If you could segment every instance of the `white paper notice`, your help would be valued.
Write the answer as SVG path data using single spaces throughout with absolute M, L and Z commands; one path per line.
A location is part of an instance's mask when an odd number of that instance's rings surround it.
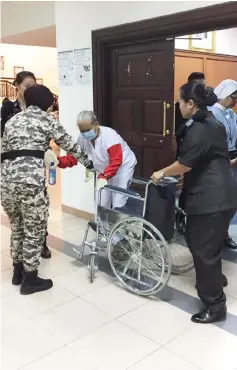
M 67 51 L 63 52 L 59 52 L 58 55 L 59 75 L 59 83 L 64 86 L 68 86 L 73 85 L 74 81 L 74 51 Z
M 75 77 L 76 83 L 81 85 L 90 84 L 91 82 L 91 50 L 88 48 L 84 49 L 75 49 L 74 52 L 74 59 Z

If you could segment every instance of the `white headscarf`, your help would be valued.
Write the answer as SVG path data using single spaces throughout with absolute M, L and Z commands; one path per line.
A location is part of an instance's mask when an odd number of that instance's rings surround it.
M 225 80 L 224 80 L 214 89 L 214 93 L 216 94 L 218 100 L 224 99 L 228 97 L 232 94 L 237 91 L 237 82 L 233 80 L 229 79 Z

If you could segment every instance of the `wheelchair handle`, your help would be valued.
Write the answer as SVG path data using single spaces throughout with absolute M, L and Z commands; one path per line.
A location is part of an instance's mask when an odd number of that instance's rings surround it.
M 174 183 L 177 184 L 178 182 L 178 181 L 175 177 L 169 176 L 165 177 L 164 177 L 159 180 L 158 183 L 156 183 L 151 180 L 152 183 L 157 186 L 160 185 L 166 185 Z
M 143 185 L 147 185 L 147 182 L 148 184 L 151 180 L 152 179 L 141 177 L 137 177 L 132 179 L 132 183 Z

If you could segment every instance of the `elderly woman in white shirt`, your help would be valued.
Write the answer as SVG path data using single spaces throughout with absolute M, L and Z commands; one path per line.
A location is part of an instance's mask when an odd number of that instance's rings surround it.
M 234 168 L 233 169 L 233 173 L 237 181 L 237 169 L 234 165 L 237 154 L 237 116 L 233 109 L 233 108 L 237 102 L 237 82 L 230 79 L 228 79 L 221 82 L 214 90 L 217 97 L 217 103 L 212 106 L 208 108 L 219 122 L 222 123 L 225 128 L 227 137 L 228 148 L 229 152 L 230 160 L 233 160 L 232 164 Z M 237 249 L 237 244 L 227 235 L 225 242 L 225 246 L 231 249 Z

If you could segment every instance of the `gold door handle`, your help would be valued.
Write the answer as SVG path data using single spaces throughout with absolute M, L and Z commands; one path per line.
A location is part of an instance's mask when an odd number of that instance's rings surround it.
M 166 110 L 170 108 L 170 104 L 168 102 L 167 104 L 165 100 L 163 103 L 163 137 L 165 137 L 170 134 L 170 131 L 166 129 Z
M 173 119 L 173 136 L 175 136 L 175 125 L 176 121 L 175 123 L 176 113 L 175 115 L 176 111 L 176 104 L 174 100 L 174 104 Z

